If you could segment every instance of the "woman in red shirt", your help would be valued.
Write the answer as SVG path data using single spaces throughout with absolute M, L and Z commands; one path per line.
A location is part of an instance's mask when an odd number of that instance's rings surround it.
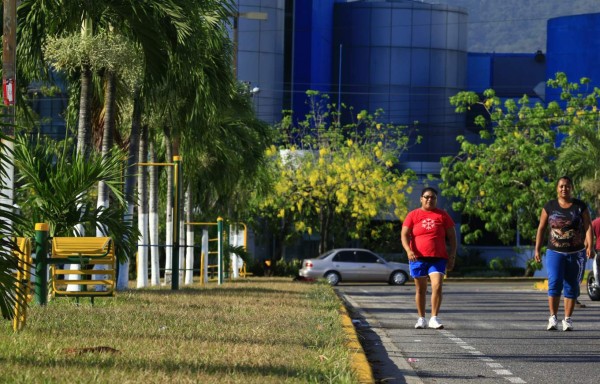
M 402 226 L 401 237 L 402 244 L 408 256 L 411 274 L 415 281 L 416 291 L 415 299 L 419 318 L 415 326 L 418 329 L 426 328 L 443 329 L 443 325 L 437 317 L 442 301 L 442 288 L 444 275 L 453 269 L 455 260 L 457 247 L 456 234 L 453 221 L 446 211 L 437 208 L 437 191 L 433 188 L 427 187 L 422 190 L 420 199 L 421 207 L 410 212 L 405 219 Z M 425 308 L 428 276 L 431 283 L 432 290 L 431 299 L 431 317 L 428 324 L 425 319 Z

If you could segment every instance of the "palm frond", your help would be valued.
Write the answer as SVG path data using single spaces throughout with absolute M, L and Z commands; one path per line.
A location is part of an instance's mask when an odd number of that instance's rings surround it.
M 103 157 L 97 154 L 85 158 L 64 143 L 56 143 L 51 140 L 42 138 L 30 142 L 24 137 L 18 137 L 15 149 L 15 163 L 19 176 L 20 191 L 18 196 L 22 197 L 21 206 L 28 219 L 22 227 L 23 232 L 33 235 L 32 231 L 36 222 L 44 222 L 50 224 L 50 236 L 73 236 L 77 225 L 83 225 L 86 231 L 95 232 L 96 228 L 106 229 L 116 244 L 117 256 L 122 262 L 132 254 L 138 239 L 137 229 L 122 220 L 125 212 L 125 201 L 122 189 L 123 154 L 115 148 L 108 156 Z M 109 207 L 96 207 L 93 197 L 99 181 L 103 181 L 111 191 L 114 198 Z

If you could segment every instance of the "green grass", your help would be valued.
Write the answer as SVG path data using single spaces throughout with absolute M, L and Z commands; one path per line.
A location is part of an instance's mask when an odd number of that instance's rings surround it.
M 340 302 L 332 288 L 323 283 L 309 284 L 274 278 L 251 278 L 218 285 L 212 283 L 205 287 L 196 285 L 173 291 L 166 288 L 137 290 L 119 293 L 113 298 L 99 298 L 91 305 L 89 299 L 82 299 L 80 305 L 76 305 L 74 299 L 65 298 L 51 299 L 46 307 L 32 306 L 29 311 L 25 330 L 14 334 L 9 321 L 1 322 L 0 351 L 0 383 L 273 383 L 358 383 L 350 365 L 351 353 L 345 345 L 347 341 L 340 318 Z

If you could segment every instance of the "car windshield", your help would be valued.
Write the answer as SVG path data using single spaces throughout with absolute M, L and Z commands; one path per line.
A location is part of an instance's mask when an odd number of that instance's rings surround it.
M 324 253 L 317 257 L 317 259 L 323 259 L 327 257 L 333 253 L 334 251 L 335 250 L 332 250 L 328 251 Z

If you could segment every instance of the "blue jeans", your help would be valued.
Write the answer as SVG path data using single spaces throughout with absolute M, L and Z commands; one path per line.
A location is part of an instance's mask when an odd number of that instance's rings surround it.
M 545 259 L 548 276 L 548 296 L 555 297 L 560 297 L 562 292 L 565 298 L 576 299 L 580 293 L 580 284 L 584 271 L 586 260 L 585 249 L 571 253 L 562 253 L 551 250 L 547 250 Z

